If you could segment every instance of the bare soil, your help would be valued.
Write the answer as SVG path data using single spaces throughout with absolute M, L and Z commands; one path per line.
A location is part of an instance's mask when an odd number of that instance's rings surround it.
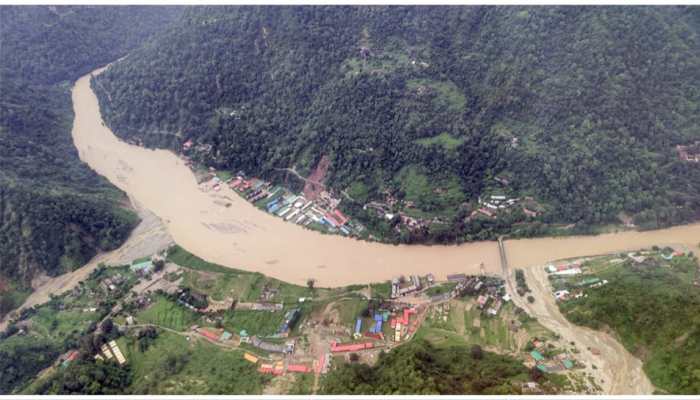
M 324 185 L 325 177 L 330 166 L 330 159 L 325 155 L 323 155 L 316 167 L 305 181 L 305 185 L 303 191 L 305 198 L 309 200 L 316 200 L 320 194 L 325 189 Z
M 631 354 L 617 341 L 609 334 L 573 324 L 564 317 L 559 310 L 552 292 L 544 267 L 536 267 L 525 270 L 526 281 L 532 291 L 531 295 L 537 300 L 533 303 L 529 303 L 525 297 L 518 296 L 514 289 L 516 285 L 515 274 L 510 270 L 507 277 L 507 286 L 515 304 L 522 308 L 530 315 L 536 318 L 540 324 L 560 335 L 563 342 L 574 342 L 580 353 L 576 355 L 578 360 L 585 365 L 585 371 L 592 375 L 605 394 L 612 395 L 647 395 L 652 394 L 654 388 L 642 369 L 642 362 Z M 591 349 L 599 351 L 600 355 L 594 355 Z

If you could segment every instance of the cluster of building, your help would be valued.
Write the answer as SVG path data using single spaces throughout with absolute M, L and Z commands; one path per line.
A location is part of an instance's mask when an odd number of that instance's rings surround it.
M 122 365 L 126 363 L 126 359 L 115 341 L 113 339 L 107 343 L 103 344 L 100 349 L 101 351 L 93 357 L 97 360 L 116 360 L 119 365 Z
M 389 311 L 383 310 L 385 311 L 374 313 L 373 323 L 368 331 L 362 333 L 362 318 L 357 318 L 353 335 L 354 339 L 358 339 L 363 336 L 371 338 L 380 340 L 384 340 L 383 329 L 383 324 L 388 321 L 389 317 Z
M 408 280 L 402 279 L 402 277 L 393 278 L 391 282 L 391 298 L 394 299 L 421 290 L 422 287 L 420 278 L 416 275 L 411 275 Z
M 332 353 L 353 352 L 371 349 L 375 347 L 373 342 L 358 343 L 340 344 L 334 341 L 330 342 L 330 349 Z
M 247 336 L 241 335 L 241 343 L 248 343 L 253 346 L 269 353 L 293 354 L 295 347 L 295 340 L 288 340 L 284 343 L 274 343 L 262 340 L 256 336 Z
M 276 336 L 281 337 L 287 337 L 289 334 L 289 332 L 293 327 L 301 316 L 301 311 L 297 308 L 295 308 L 290 310 L 285 313 L 284 320 L 281 325 L 278 331 Z
M 457 284 L 451 292 L 452 297 L 468 295 L 473 296 L 477 296 L 476 302 L 478 307 L 489 315 L 496 316 L 499 312 L 504 303 L 511 300 L 510 295 L 506 293 L 505 288 L 504 281 L 499 278 L 482 276 L 468 276 L 464 274 L 448 275 L 448 281 L 457 282 Z
M 115 274 L 115 275 L 108 277 L 104 279 L 99 283 L 99 287 L 106 292 L 115 291 L 120 285 L 126 281 L 126 278 L 119 273 Z
M 280 186 L 272 187 L 270 183 L 257 178 L 246 179 L 244 175 L 240 174 L 229 182 L 229 186 L 249 201 L 265 208 L 267 212 L 278 216 L 290 222 L 305 226 L 315 224 L 316 229 L 320 227 L 334 233 L 339 232 L 345 235 L 358 235 L 363 231 L 364 227 L 351 221 L 342 211 L 337 208 L 341 201 L 326 191 L 322 191 L 316 200 L 307 199 L 302 195 L 295 194 Z
M 577 262 L 568 263 L 562 264 L 556 266 L 551 264 L 547 266 L 547 272 L 554 275 L 575 275 L 582 274 L 581 263 Z
M 576 299 L 588 296 L 583 291 L 587 288 L 596 288 L 605 285 L 608 281 L 589 275 L 577 276 L 583 274 L 584 268 L 580 260 L 557 265 L 551 264 L 546 267 L 546 270 L 552 279 L 564 282 L 564 289 L 555 290 L 553 293 L 557 301 L 566 301 L 570 299 Z
M 677 145 L 676 150 L 681 160 L 687 162 L 692 162 L 696 163 L 700 162 L 700 141 L 696 141 L 694 144 L 688 145 Z
M 478 200 L 479 207 L 471 213 L 469 218 L 473 218 L 480 215 L 490 218 L 497 218 L 497 212 L 503 210 L 508 209 L 514 206 L 519 202 L 519 198 L 510 198 L 505 195 L 490 195 L 489 199 L 482 199 L 480 196 Z M 537 217 L 538 213 L 522 205 L 522 209 L 526 216 L 533 218 Z
M 403 337 L 408 337 L 417 330 L 417 319 L 415 318 L 411 321 L 411 316 L 416 314 L 417 310 L 414 308 L 404 308 L 400 314 L 396 317 L 390 319 L 390 326 L 394 331 L 394 341 L 397 343 L 401 341 Z
M 567 370 L 574 368 L 575 364 L 573 360 L 569 357 L 567 353 L 561 353 L 549 358 L 542 353 L 546 344 L 542 341 L 536 339 L 532 342 L 535 348 L 535 349 L 530 352 L 530 356 L 535 365 L 540 371 L 549 373 Z
M 201 328 L 196 325 L 191 327 L 191 330 L 197 333 L 203 337 L 213 342 L 226 342 L 230 341 L 233 337 L 231 333 L 222 329 Z
M 305 364 L 293 363 L 289 362 L 285 364 L 285 362 L 280 360 L 273 363 L 271 362 L 264 362 L 258 357 L 247 352 L 244 355 L 244 360 L 254 364 L 261 363 L 258 369 L 259 373 L 275 375 L 283 375 L 287 372 L 304 373 L 309 373 L 313 372 L 313 368 Z

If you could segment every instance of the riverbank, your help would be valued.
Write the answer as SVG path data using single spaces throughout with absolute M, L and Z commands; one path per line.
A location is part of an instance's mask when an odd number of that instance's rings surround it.
M 127 144 L 119 140 L 103 123 L 96 97 L 90 87 L 90 74 L 76 81 L 73 91 L 75 118 L 73 137 L 81 159 L 162 219 L 175 242 L 208 261 L 231 267 L 260 272 L 291 283 L 304 284 L 308 278 L 316 279 L 318 285 L 332 287 L 388 280 L 397 275 L 421 275 L 432 273 L 440 280 L 452 273 L 485 274 L 497 275 L 501 272 L 497 242 L 476 242 L 456 246 L 390 245 L 359 241 L 337 236 L 324 235 L 287 223 L 256 208 L 225 186 L 217 193 L 205 193 L 200 190 L 192 172 L 178 156 L 167 150 L 151 150 Z M 696 247 L 700 232 L 700 223 L 657 231 L 616 233 L 597 236 L 572 236 L 568 237 L 513 240 L 506 242 L 506 250 L 512 267 L 524 267 L 543 264 L 549 260 L 649 247 L 656 244 L 678 243 Z

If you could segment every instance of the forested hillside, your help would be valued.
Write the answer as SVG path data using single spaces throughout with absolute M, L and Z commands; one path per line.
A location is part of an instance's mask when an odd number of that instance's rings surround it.
M 123 208 L 127 203 L 124 195 L 80 161 L 71 136 L 73 117 L 70 89 L 73 80 L 93 69 L 124 55 L 126 51 L 156 32 L 177 15 L 178 8 L 130 7 L 4 7 L 0 9 L 0 160 L 0 317 L 22 300 L 18 293 L 26 294 L 31 280 L 38 273 L 56 275 L 82 265 L 98 251 L 113 249 L 123 242 L 138 220 L 134 213 Z
M 554 386 L 546 384 L 547 380 L 539 370 L 529 371 L 521 362 L 510 357 L 482 351 L 480 347 L 470 349 L 465 346 L 446 348 L 436 348 L 427 342 L 418 340 L 400 346 L 386 354 L 381 355 L 376 365 L 371 367 L 364 364 L 342 364 L 323 378 L 321 392 L 325 394 L 348 395 L 442 395 L 485 394 L 491 395 L 520 394 L 522 383 L 536 380 L 552 390 Z
M 194 158 L 211 166 L 273 178 L 275 168 L 295 167 L 307 175 L 324 155 L 332 160 L 326 183 L 337 191 L 346 190 L 356 202 L 345 201 L 346 209 L 366 222 L 371 217 L 360 207 L 369 200 L 386 200 L 387 195 L 410 201 L 414 214 L 436 217 L 439 222 L 400 240 L 441 242 L 489 238 L 527 220 L 531 234 L 538 232 L 538 223 L 576 223 L 578 228 L 618 221 L 622 211 L 644 229 L 695 220 L 700 209 L 700 169 L 697 164 L 679 160 L 675 147 L 700 139 L 700 25 L 697 8 L 666 7 L 190 7 L 178 23 L 99 76 L 97 88 L 106 121 L 117 134 L 151 146 L 178 149 L 189 138 L 201 146 Z M 534 221 L 518 210 L 495 219 L 465 217 L 478 207 L 478 197 L 503 192 L 512 197 L 531 197 L 539 213 Z

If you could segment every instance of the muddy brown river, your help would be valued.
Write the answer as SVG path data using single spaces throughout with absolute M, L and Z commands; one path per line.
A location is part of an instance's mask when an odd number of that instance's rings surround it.
M 163 220 L 174 241 L 204 259 L 226 266 L 260 272 L 285 281 L 304 285 L 308 278 L 315 278 L 319 285 L 330 287 L 387 280 L 399 274 L 422 274 L 433 272 L 439 280 L 451 273 L 485 273 L 498 275 L 502 273 L 497 242 L 479 242 L 453 246 L 390 245 L 360 241 L 339 236 L 324 235 L 284 221 L 259 210 L 225 186 L 219 193 L 208 193 L 200 189 L 192 172 L 173 152 L 162 150 L 151 150 L 121 142 L 104 124 L 100 114 L 97 98 L 91 89 L 88 74 L 77 81 L 72 92 L 75 115 L 73 138 L 82 160 L 128 194 L 131 198 Z M 612 233 L 596 236 L 507 240 L 505 246 L 510 267 L 535 268 L 552 260 L 630 250 L 659 245 L 681 245 L 694 250 L 700 241 L 700 223 L 656 231 Z M 536 309 L 523 305 L 552 329 L 560 331 L 567 339 L 603 346 L 613 354 L 597 361 L 601 366 L 597 376 L 606 393 L 649 394 L 653 389 L 641 370 L 641 363 L 606 334 L 575 326 L 566 322 L 548 297 Z M 534 278 L 538 270 L 530 269 L 526 272 L 534 285 L 545 285 Z M 547 289 L 542 286 L 542 296 L 549 297 Z
M 191 170 L 174 153 L 164 150 L 151 150 L 121 142 L 103 123 L 97 99 L 89 84 L 90 76 L 86 75 L 77 81 L 72 92 L 75 115 L 73 138 L 82 160 L 128 194 L 145 208 L 162 218 L 175 241 L 193 253 L 209 261 L 231 267 L 260 272 L 289 282 L 304 284 L 308 278 L 315 278 L 320 286 L 338 286 L 387 280 L 399 274 L 434 273 L 438 279 L 455 272 L 499 274 L 501 270 L 497 242 L 479 242 L 453 246 L 390 245 L 356 240 L 334 235 L 324 235 L 284 221 L 259 210 L 225 186 L 219 193 L 206 193 L 200 189 Z M 506 242 L 508 259 L 512 267 L 536 266 L 555 259 L 636 249 L 657 244 L 681 244 L 695 248 L 700 240 L 700 223 L 663 230 L 644 232 L 627 232 L 595 236 L 512 240 Z

